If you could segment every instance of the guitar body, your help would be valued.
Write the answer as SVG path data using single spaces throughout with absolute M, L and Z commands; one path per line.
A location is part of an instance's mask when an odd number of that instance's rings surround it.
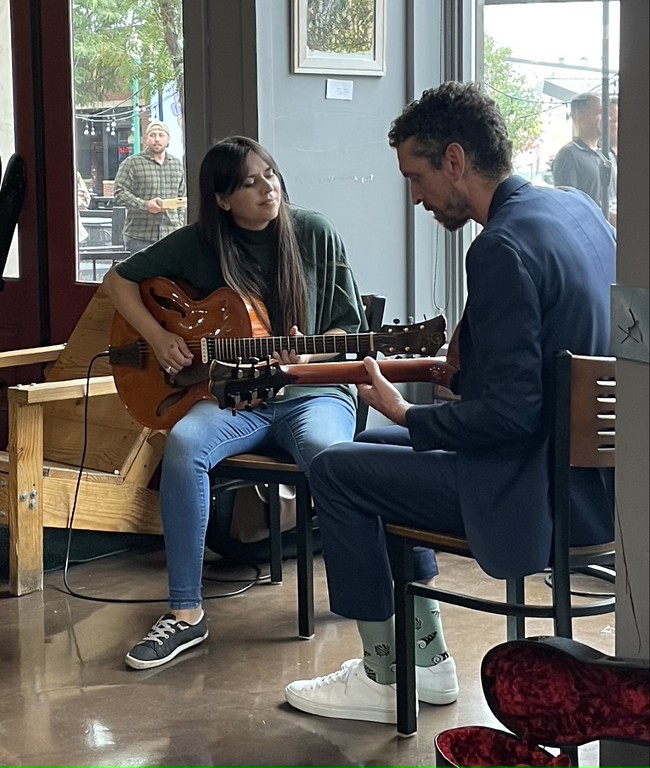
M 161 367 L 153 352 L 134 329 L 116 311 L 111 329 L 110 358 L 115 383 L 123 403 L 134 419 L 146 426 L 159 429 L 168 429 L 187 412 L 190 407 L 202 399 L 210 399 L 208 366 L 201 362 L 200 339 L 208 335 L 223 336 L 228 338 L 266 336 L 268 332 L 264 324 L 268 319 L 260 320 L 251 306 L 246 304 L 237 293 L 226 287 L 217 290 L 203 300 L 190 299 L 190 289 L 167 278 L 156 277 L 143 281 L 140 285 L 141 297 L 146 308 L 165 329 L 182 337 L 194 355 L 195 363 L 173 380 Z

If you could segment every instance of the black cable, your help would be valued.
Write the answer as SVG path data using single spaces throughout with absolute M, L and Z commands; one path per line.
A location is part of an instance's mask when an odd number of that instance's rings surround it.
M 147 603 L 168 603 L 168 598 L 107 598 L 78 593 L 70 587 L 68 580 L 68 569 L 70 564 L 86 563 L 112 555 L 127 552 L 129 548 L 81 560 L 70 560 L 73 526 L 86 456 L 88 444 L 88 412 L 90 380 L 93 366 L 98 359 L 110 355 L 107 351 L 95 355 L 90 361 L 87 371 L 86 380 L 86 392 L 84 402 L 84 421 L 83 444 L 79 470 L 75 487 L 75 492 L 67 526 L 68 535 L 63 570 L 63 582 L 66 590 L 70 595 L 82 599 L 97 602 L 130 604 Z M 217 583 L 225 583 L 234 584 L 244 582 L 244 586 L 239 589 L 225 593 L 203 597 L 203 601 L 237 596 L 247 591 L 256 585 L 270 579 L 270 574 L 262 576 L 258 565 L 250 563 L 241 563 L 245 566 L 252 568 L 255 572 L 255 577 L 249 580 L 241 579 L 219 579 L 202 576 L 205 580 Z
M 614 597 L 614 592 L 599 592 L 585 591 L 570 589 L 570 595 L 572 596 L 590 598 L 597 599 L 595 598 L 604 599 Z M 552 590 L 552 573 L 547 573 L 544 578 L 544 583 Z M 603 578 L 605 577 L 600 577 L 594 574 L 587 574 L 594 578 Z

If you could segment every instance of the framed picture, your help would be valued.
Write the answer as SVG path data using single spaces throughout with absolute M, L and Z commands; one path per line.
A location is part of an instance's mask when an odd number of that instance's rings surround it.
M 385 72 L 386 0 L 292 0 L 292 60 L 294 73 L 383 76 Z

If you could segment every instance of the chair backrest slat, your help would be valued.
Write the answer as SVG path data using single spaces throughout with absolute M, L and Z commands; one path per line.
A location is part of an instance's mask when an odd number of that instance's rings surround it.
M 615 359 L 608 357 L 587 357 L 575 355 L 571 357 L 571 406 L 570 439 L 570 466 L 575 467 L 613 467 L 615 463 L 616 400 Z

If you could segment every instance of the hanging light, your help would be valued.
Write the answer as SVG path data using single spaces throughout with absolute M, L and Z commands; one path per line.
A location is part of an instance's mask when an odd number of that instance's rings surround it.
M 89 129 L 89 125 L 87 121 L 86 120 L 84 131 L 84 135 L 88 136 L 90 132 Z
M 94 136 L 95 134 L 96 136 L 95 128 L 93 123 L 91 123 L 91 126 L 90 135 Z

